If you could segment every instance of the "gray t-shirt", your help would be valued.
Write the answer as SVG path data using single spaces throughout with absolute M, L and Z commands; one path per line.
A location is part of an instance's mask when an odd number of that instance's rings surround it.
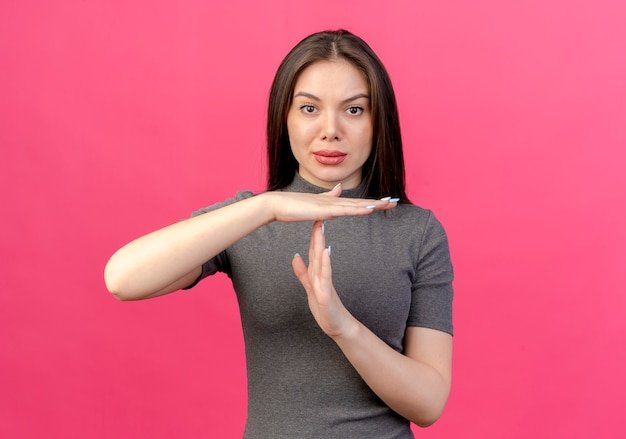
M 371 391 L 334 342 L 320 330 L 308 307 L 306 293 L 290 267 L 295 252 L 307 259 L 312 223 L 284 223 L 274 222 L 259 229 L 239 241 L 203 265 L 201 279 L 220 271 L 227 273 L 232 280 L 238 299 L 245 342 L 248 384 L 248 416 L 244 439 L 338 438 L 345 439 L 413 438 L 409 422 L 394 412 Z M 430 211 L 415 206 L 402 204 L 386 212 L 379 211 L 363 217 L 344 217 L 328 221 L 325 228 L 326 244 L 332 246 L 333 283 L 344 305 L 355 317 L 398 352 L 403 352 L 403 338 L 407 326 L 421 326 L 452 333 L 452 287 L 453 273 L 445 231 Z M 319 193 L 327 190 L 312 185 L 297 175 L 286 191 Z M 253 196 L 252 192 L 238 192 L 235 198 L 195 212 L 195 216 Z M 356 189 L 342 192 L 344 197 L 360 197 L 363 191 Z

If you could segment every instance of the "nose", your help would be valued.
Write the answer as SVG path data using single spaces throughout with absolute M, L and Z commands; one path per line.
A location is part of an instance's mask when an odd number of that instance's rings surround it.
M 340 126 L 340 121 L 338 116 L 334 111 L 329 111 L 324 114 L 322 118 L 321 135 L 321 139 L 329 141 L 339 140 Z

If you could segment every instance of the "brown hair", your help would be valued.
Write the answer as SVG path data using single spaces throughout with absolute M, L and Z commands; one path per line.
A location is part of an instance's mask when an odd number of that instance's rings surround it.
M 315 62 L 329 60 L 344 59 L 352 64 L 363 73 L 369 84 L 374 138 L 371 153 L 363 167 L 363 182 L 366 197 L 376 198 L 387 196 L 399 197 L 402 202 L 409 203 L 405 190 L 405 176 L 401 136 L 397 106 L 394 92 L 388 73 L 380 60 L 368 45 L 360 38 L 345 30 L 317 32 L 302 40 L 289 52 L 280 65 L 274 78 L 270 93 L 267 120 L 268 186 L 268 190 L 282 189 L 292 182 L 298 168 L 298 164 L 291 151 L 287 128 L 287 115 L 292 101 L 295 84 L 302 71 Z

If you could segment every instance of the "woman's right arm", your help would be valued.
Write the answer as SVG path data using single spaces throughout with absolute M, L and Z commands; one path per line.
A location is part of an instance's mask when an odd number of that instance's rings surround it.
M 273 221 L 291 222 L 325 220 L 341 216 L 366 215 L 373 211 L 393 208 L 397 204 L 384 200 L 375 201 L 363 199 L 338 198 L 342 190 L 339 186 L 329 192 L 319 195 L 283 192 L 266 192 L 166 227 L 134 240 L 117 251 L 106 264 L 104 276 L 107 289 L 119 300 L 141 300 L 166 294 L 190 285 L 199 277 L 204 263 L 253 231 Z
M 272 213 L 266 204 L 262 194 L 229 205 L 213 211 L 176 223 L 141 237 L 129 243 L 115 252 L 106 265 L 104 275 L 107 288 L 119 300 L 139 300 L 166 294 L 191 285 L 201 273 L 202 264 L 256 229 L 272 221 Z

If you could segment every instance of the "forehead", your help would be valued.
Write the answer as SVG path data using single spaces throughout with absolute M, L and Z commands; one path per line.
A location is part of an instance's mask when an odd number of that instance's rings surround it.
M 346 60 L 342 59 L 333 60 L 317 61 L 306 68 L 301 72 L 296 81 L 294 88 L 294 94 L 299 91 L 336 93 L 365 92 L 369 92 L 369 87 L 367 79 L 364 73 L 353 64 Z

